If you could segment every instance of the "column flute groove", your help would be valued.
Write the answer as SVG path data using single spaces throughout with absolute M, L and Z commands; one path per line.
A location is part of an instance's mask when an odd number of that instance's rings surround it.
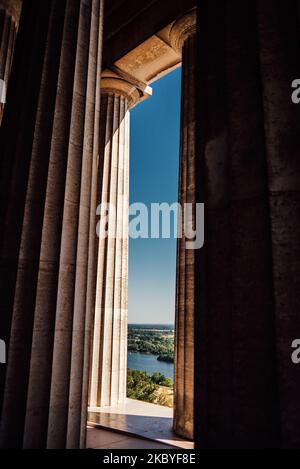
M 10 2 L 7 0 L 0 0 L 0 126 L 1 124 L 2 118 L 6 101 L 6 95 L 11 69 L 12 61 L 15 45 L 22 0 L 15 0 L 14 2 Z
M 6 213 L 5 226 L 1 241 L 0 275 L 4 278 L 6 269 L 10 272 L 10 283 L 0 305 L 12 319 L 10 326 L 8 358 L 0 432 L 0 446 L 6 448 L 77 448 L 85 446 L 88 369 L 90 344 L 91 306 L 93 267 L 91 256 L 96 234 L 91 228 L 95 219 L 94 203 L 99 139 L 94 132 L 99 130 L 99 98 L 102 38 L 103 0 L 45 0 L 40 8 L 40 2 L 28 2 L 21 18 L 20 32 L 26 32 L 26 40 L 17 43 L 14 67 L 23 70 L 24 57 L 37 41 L 39 45 L 38 53 L 31 57 L 32 64 L 23 76 L 17 72 L 11 85 L 17 96 L 23 84 L 20 75 L 31 93 L 37 93 L 37 101 L 7 102 L 7 114 L 10 119 L 4 119 L 6 133 L 0 133 L 6 159 L 11 155 L 14 166 L 14 177 L 9 185 L 9 209 Z M 19 119 L 11 119 L 16 110 L 20 106 L 20 115 L 29 115 L 26 125 Z M 16 147 L 6 139 L 14 132 L 21 137 Z M 26 145 L 21 146 L 24 128 L 27 130 Z M 22 191 L 17 193 L 13 190 L 19 180 Z M 29 80 L 34 66 L 35 80 Z
M 177 434 L 192 440 L 194 436 L 194 347 L 195 283 L 195 251 L 186 249 L 185 225 L 186 221 L 184 216 L 182 222 L 182 238 L 178 240 L 177 257 L 177 283 L 176 306 L 175 343 L 175 382 L 174 405 L 174 429 Z M 196 55 L 196 11 L 193 10 L 173 24 L 170 34 L 170 42 L 175 50 L 182 54 L 182 105 L 179 191 L 179 201 L 181 205 L 183 214 L 185 213 L 185 204 L 192 204 L 194 222 L 196 197 L 195 190 L 195 120 L 196 116 L 195 103 L 196 73 L 195 69 Z
M 118 405 L 125 401 L 127 384 L 127 338 L 128 316 L 128 227 L 129 205 L 129 110 L 140 101 L 143 95 L 136 87 L 113 73 L 105 73 L 102 80 L 101 91 L 102 95 L 101 106 L 101 132 L 105 137 L 102 142 L 100 157 L 103 161 L 103 181 L 99 181 L 102 211 L 98 227 L 99 237 L 98 268 L 93 343 L 92 370 L 90 380 L 90 407 L 95 408 Z M 105 204 L 110 204 L 111 209 L 107 214 Z M 108 237 L 101 236 L 107 230 Z

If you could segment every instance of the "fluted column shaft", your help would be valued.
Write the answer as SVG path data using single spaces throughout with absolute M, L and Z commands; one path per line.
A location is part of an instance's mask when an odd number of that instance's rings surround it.
M 183 216 L 182 223 L 182 237 L 178 242 L 177 265 L 176 323 L 175 328 L 175 399 L 174 430 L 181 436 L 192 439 L 194 434 L 194 326 L 195 304 L 195 251 L 187 249 L 186 245 L 187 241 L 185 234 L 185 220 Z M 184 212 L 185 204 L 192 204 L 194 209 L 196 200 L 195 187 L 195 99 L 196 78 L 195 73 L 196 52 L 195 23 L 196 19 L 195 12 L 192 12 L 174 24 L 171 36 L 174 47 L 182 49 L 182 104 L 181 127 L 180 170 L 179 193 L 179 201 Z
M 4 108 L 6 101 L 6 93 L 11 69 L 12 61 L 16 38 L 18 24 L 21 6 L 21 0 L 0 0 L 0 126 L 1 124 Z
M 300 333 L 300 261 L 300 168 L 299 149 L 300 107 L 292 102 L 292 80 L 299 77 L 299 2 L 293 1 L 286 3 L 269 0 L 219 2 L 215 0 L 202 0 L 199 11 L 197 103 L 198 131 L 197 172 L 197 188 L 204 198 L 206 209 L 206 236 L 205 249 L 196 254 L 199 274 L 196 279 L 197 288 L 197 389 L 197 444 L 203 448 L 300 448 L 299 422 L 300 418 L 299 390 L 300 386 L 299 368 L 291 361 L 292 342 Z
M 0 280 L 5 289 L 5 294 L 1 296 L 1 328 L 5 333 L 9 345 L 6 375 L 1 384 L 3 398 L 0 437 L 1 447 L 49 448 L 77 448 L 85 445 L 88 368 L 89 364 L 91 327 L 94 310 L 95 273 L 94 268 L 96 189 L 99 158 L 100 76 L 101 63 L 103 4 L 102 0 L 37 0 L 24 3 L 10 89 L 10 96 L 0 133 L 1 159 L 0 176 L 1 180 L 0 215 L 3 228 L 0 241 Z
M 92 368 L 90 388 L 90 407 L 114 406 L 125 401 L 126 395 L 127 353 L 128 291 L 128 236 L 129 182 L 129 126 L 130 122 L 128 97 L 119 93 L 103 89 L 101 105 L 101 158 L 103 158 L 103 170 L 102 179 L 98 182 L 101 186 L 99 201 L 104 209 L 106 204 L 111 204 L 111 210 L 106 218 L 102 212 L 99 224 L 99 240 L 98 267 L 94 329 Z M 106 227 L 108 231 L 108 238 L 101 235 Z

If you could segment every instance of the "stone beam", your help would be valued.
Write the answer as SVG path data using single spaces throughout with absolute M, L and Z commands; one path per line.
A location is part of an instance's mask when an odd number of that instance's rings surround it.
M 122 57 L 110 65 L 103 75 L 113 78 L 113 75 L 133 84 L 136 89 L 140 91 L 144 99 L 153 93 L 148 86 L 148 85 L 160 78 L 181 65 L 182 57 L 182 43 L 178 42 L 180 34 L 179 29 L 182 29 L 182 41 L 184 41 L 184 32 L 188 26 L 182 23 L 185 17 L 178 21 L 174 21 Z
M 160 0 L 122 0 L 118 2 L 114 0 L 106 7 L 105 28 L 104 32 L 105 36 L 104 49 L 104 67 L 110 66 L 146 41 L 158 32 L 165 28 L 178 18 L 182 16 L 196 5 L 196 0 L 164 0 L 163 2 Z

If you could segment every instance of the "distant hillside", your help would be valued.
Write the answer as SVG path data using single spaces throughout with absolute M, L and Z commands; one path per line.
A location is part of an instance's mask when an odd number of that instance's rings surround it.
M 166 330 L 167 331 L 174 331 L 174 324 L 129 324 L 129 329 L 138 330 L 145 330 L 162 331 Z

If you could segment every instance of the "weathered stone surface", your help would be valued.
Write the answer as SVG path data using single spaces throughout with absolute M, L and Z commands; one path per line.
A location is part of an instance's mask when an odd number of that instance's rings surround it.
M 36 0 L 25 2 L 7 99 L 8 103 L 0 132 L 0 310 L 1 337 L 9 344 L 7 373 L 0 367 L 1 447 L 84 448 L 88 390 L 92 406 L 113 405 L 124 400 L 126 387 L 128 217 L 129 108 L 148 95 L 147 84 L 179 64 L 182 52 L 183 78 L 180 202 L 206 202 L 206 246 L 201 252 L 186 251 L 184 238 L 178 245 L 175 371 L 175 430 L 186 438 L 195 435 L 199 448 L 242 447 L 300 447 L 299 371 L 291 360 L 291 344 L 300 331 L 300 222 L 299 107 L 291 102 L 291 81 L 299 76 L 299 2 L 202 0 L 197 40 L 199 75 L 195 77 L 195 28 L 184 13 L 196 4 L 195 0 L 118 0 L 107 2 L 106 17 L 105 58 L 106 75 L 103 81 L 102 125 L 100 130 L 100 72 L 103 12 L 101 0 Z M 0 78 L 8 82 L 21 1 L 0 0 Z M 101 201 L 114 201 L 118 207 L 117 227 L 123 230 L 123 240 L 96 241 L 96 205 Z M 93 367 L 90 371 L 90 343 L 93 335 Z
M 101 0 L 81 0 L 69 2 L 62 0 L 46 0 L 42 2 L 26 2 L 19 30 L 20 38 L 16 50 L 14 72 L 11 83 L 11 95 L 1 130 L 1 188 L 0 211 L 1 216 L 0 275 L 6 293 L 1 296 L 1 330 L 4 330 L 9 348 L 6 379 L 1 381 L 3 396 L 0 437 L 1 447 L 50 448 L 76 448 L 85 446 L 88 377 L 89 373 L 90 343 L 95 294 L 95 222 L 98 170 L 100 99 L 100 69 L 101 65 L 103 4 Z
M 130 127 L 129 105 L 134 106 L 141 97 L 139 92 L 129 83 L 117 78 L 112 79 L 107 77 L 102 79 L 101 126 L 100 132 L 101 138 L 101 146 L 100 157 L 103 162 L 103 169 L 99 201 L 102 205 L 111 204 L 116 210 L 116 218 L 111 211 L 108 218 L 108 227 L 109 233 L 116 233 L 117 237 L 111 236 L 104 238 L 100 236 L 99 241 L 98 268 L 91 377 L 89 403 L 91 407 L 115 406 L 125 402 L 127 390 L 127 338 L 128 316 L 128 234 L 129 212 L 129 137 Z M 99 232 L 105 230 L 106 218 L 101 217 L 99 224 Z
M 300 74 L 297 58 L 299 54 L 299 28 L 296 2 L 286 3 L 263 1 L 228 2 L 203 1 L 199 18 L 198 45 L 199 50 L 198 101 L 197 199 L 206 203 L 206 249 L 197 254 L 196 335 L 197 352 L 196 371 L 196 436 L 199 447 L 233 447 L 299 447 L 299 370 L 291 362 L 291 344 L 300 329 L 300 297 L 299 293 L 300 265 L 299 144 L 300 108 L 293 104 L 291 98 L 291 81 Z
M 163 2 L 160 0 L 114 0 L 106 3 L 105 14 L 104 63 L 104 67 L 109 67 L 118 60 L 164 29 L 175 20 L 182 17 L 187 11 L 196 6 L 198 0 L 164 0 Z
M 1 0 L 0 3 L 0 78 L 1 82 L 0 105 L 0 126 L 2 119 L 4 110 L 4 106 L 6 102 L 6 94 L 8 86 L 16 38 L 18 24 L 20 15 L 21 5 L 21 0 L 15 1 Z
M 183 236 L 178 242 L 177 269 L 176 317 L 175 358 L 175 382 L 174 405 L 174 426 L 175 432 L 184 437 L 192 440 L 194 436 L 194 343 L 195 293 L 195 251 L 186 249 L 187 238 Z M 187 203 L 195 205 L 196 199 L 195 187 L 196 169 L 196 135 L 195 131 L 196 115 L 195 97 L 196 81 L 196 39 L 195 35 L 196 19 L 196 12 L 195 10 L 173 25 L 171 36 L 171 41 L 178 51 L 179 45 L 182 49 L 182 105 L 181 128 L 180 171 L 179 200 L 182 207 Z M 185 221 L 183 219 L 183 234 Z
M 162 31 L 153 36 L 117 61 L 116 61 L 114 65 L 118 70 L 144 83 L 151 83 L 181 65 L 181 52 L 180 54 L 172 48 L 169 42 L 169 26 Z

